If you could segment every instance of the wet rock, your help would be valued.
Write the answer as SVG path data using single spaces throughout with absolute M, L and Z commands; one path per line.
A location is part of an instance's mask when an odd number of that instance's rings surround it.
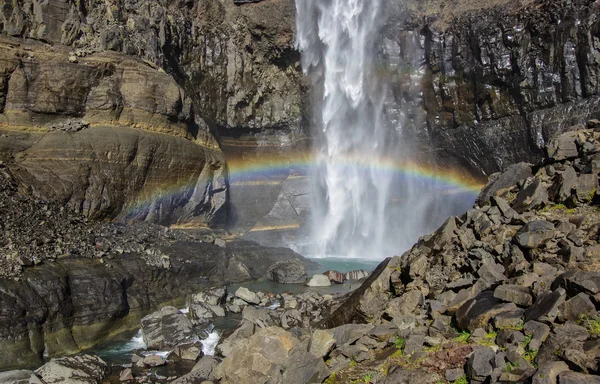
M 289 260 L 275 263 L 274 265 L 269 268 L 266 275 L 268 279 L 283 284 L 301 284 L 305 283 L 308 277 L 306 271 L 306 267 L 304 263 L 298 260 Z
M 345 275 L 340 272 L 331 270 L 323 273 L 323 275 L 327 276 L 331 282 L 338 284 L 343 284 L 345 279 Z
M 368 277 L 369 273 L 364 270 L 360 269 L 362 270 L 356 270 L 348 272 L 344 275 L 346 280 L 354 281 L 361 280 Z
M 108 366 L 103 360 L 98 357 L 89 355 L 80 355 L 72 357 L 67 357 L 52 359 L 34 372 L 38 375 L 44 383 L 49 384 L 69 383 L 72 384 L 99 384 L 108 372 Z
M 12 370 L 14 371 L 0 372 L 0 383 L 9 384 L 43 384 L 40 380 L 32 371 L 26 370 Z
M 547 241 L 553 238 L 555 231 L 553 224 L 544 220 L 535 220 L 529 222 L 519 229 L 515 236 L 516 243 L 523 248 L 528 249 L 534 249 L 539 247 Z
M 197 293 L 191 296 L 191 303 L 202 303 L 213 306 L 222 305 L 225 303 L 227 295 L 227 291 L 226 287 L 220 287 L 222 288 L 217 288 L 210 290 Z
M 497 287 L 494 292 L 494 297 L 508 302 L 512 302 L 519 306 L 524 307 L 528 307 L 532 305 L 533 299 L 528 289 L 524 287 L 516 285 L 508 284 L 506 285 L 502 285 Z
M 320 274 L 316 274 L 308 281 L 307 286 L 312 287 L 321 287 L 330 286 L 331 282 L 327 276 Z
M 234 296 L 250 304 L 258 304 L 260 303 L 260 299 L 257 295 L 257 294 L 244 287 L 241 287 L 236 290 Z
M 193 326 L 190 320 L 175 307 L 166 307 L 145 317 L 141 320 L 141 324 L 143 337 L 148 349 L 162 350 L 174 348 L 179 345 L 192 342 L 197 338 L 193 331 Z

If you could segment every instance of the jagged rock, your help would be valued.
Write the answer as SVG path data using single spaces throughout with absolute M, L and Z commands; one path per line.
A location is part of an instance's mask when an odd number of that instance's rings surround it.
M 462 329 L 466 329 L 472 331 L 478 328 L 483 327 L 488 323 L 491 318 L 503 312 L 512 311 L 516 309 L 516 306 L 512 303 L 507 304 L 495 298 L 492 292 L 487 291 L 480 294 L 474 298 L 464 303 L 456 312 L 456 317 L 457 325 Z
M 290 358 L 284 366 L 285 371 L 282 378 L 282 383 L 296 384 L 313 383 L 321 383 L 324 379 L 330 375 L 330 371 L 324 363 L 322 358 L 315 357 L 314 355 L 307 352 L 305 346 L 299 345 L 291 350 L 290 354 Z
M 492 374 L 493 368 L 492 362 L 493 362 L 495 356 L 495 352 L 491 348 L 487 347 L 482 347 L 474 350 L 472 354 L 469 358 L 467 364 L 467 373 L 469 377 L 473 380 L 485 381 Z
M 487 183 L 480 193 L 475 203 L 482 206 L 488 203 L 491 197 L 495 195 L 500 190 L 511 187 L 528 178 L 533 176 L 531 168 L 532 168 L 531 164 L 522 162 L 509 166 L 505 172 L 492 174 Z
M 356 270 L 348 272 L 344 275 L 346 280 L 354 281 L 361 280 L 368 277 L 369 273 L 361 269 L 362 270 Z
M 392 318 L 400 318 L 404 316 L 408 315 L 414 312 L 418 307 L 423 305 L 424 299 L 422 292 L 417 290 L 413 290 L 406 293 L 400 297 L 391 300 L 388 307 L 384 312 Z
M 528 289 L 524 287 L 510 284 L 506 284 L 497 287 L 494 292 L 494 297 L 508 302 L 512 302 L 519 306 L 524 307 L 528 307 L 532 305 L 533 299 Z
M 566 132 L 566 133 L 559 135 L 554 138 L 550 140 L 546 147 L 547 157 L 551 160 L 556 161 L 560 161 L 575 158 L 578 156 L 577 139 L 577 132 Z
M 323 275 L 327 276 L 331 282 L 338 284 L 343 284 L 345 279 L 345 275 L 340 272 L 331 270 L 323 273 Z
M 561 305 L 560 310 L 560 314 L 559 316 L 562 320 L 566 320 L 575 322 L 580 320 L 584 317 L 592 317 L 596 312 L 596 308 L 590 299 L 589 296 L 582 292 L 571 298 Z
M 198 358 L 202 356 L 202 345 L 199 341 L 194 343 L 191 343 L 179 345 L 173 350 L 173 354 L 184 360 L 190 360 L 194 361 L 198 360 Z
M 235 349 L 247 339 L 251 337 L 254 333 L 255 329 L 255 324 L 247 321 L 243 321 L 237 329 L 230 335 L 217 345 L 216 350 L 219 354 L 225 357 L 230 356 Z
M 581 174 L 578 179 L 576 190 L 576 194 L 577 198 L 580 202 L 591 202 L 597 191 L 599 183 L 597 174 Z
M 312 335 L 309 350 L 310 353 L 317 357 L 322 358 L 329 354 L 329 353 L 335 345 L 336 341 L 333 333 L 329 330 L 316 330 Z
M 542 318 L 551 320 L 555 319 L 558 314 L 559 308 L 566 300 L 566 290 L 559 288 L 552 292 L 548 292 L 538 297 L 534 304 L 525 311 L 525 321 L 537 320 Z
M 552 289 L 556 289 L 560 287 L 565 288 L 571 297 L 576 295 L 581 292 L 585 293 L 596 298 L 598 301 L 600 290 L 600 272 L 569 271 L 559 275 L 552 284 Z
M 193 319 L 200 323 L 205 323 L 214 317 L 214 313 L 211 309 L 209 305 L 202 303 L 196 303 L 194 304 L 190 304 L 189 309 Z
M 223 382 L 237 383 L 248 382 L 256 383 L 261 382 L 283 382 L 282 369 L 291 358 L 290 351 L 300 342 L 292 334 L 276 327 L 268 327 L 259 331 L 248 339 L 240 342 L 216 369 L 215 377 Z
M 565 202 L 575 191 L 577 187 L 578 183 L 578 179 L 576 171 L 573 167 L 569 167 L 561 173 L 560 173 L 555 177 L 553 185 L 551 190 L 552 192 L 551 196 L 554 201 L 561 202 Z
M 558 374 L 559 384 L 600 384 L 600 376 L 590 375 L 569 371 L 564 371 Z
M 35 371 L 44 383 L 49 384 L 59 383 L 82 384 L 99 384 L 108 372 L 108 366 L 103 360 L 98 357 L 89 355 L 78 355 L 78 356 L 53 359 Z
M 306 267 L 304 263 L 298 260 L 291 260 L 275 263 L 267 272 L 267 278 L 276 282 L 283 284 L 301 284 L 305 283 L 308 277 L 306 271 Z
M 494 317 L 494 326 L 499 329 L 506 328 L 515 328 L 519 326 L 519 325 L 523 323 L 524 314 L 525 310 L 520 308 L 513 311 L 504 312 L 500 313 Z
M 464 369 L 460 368 L 455 368 L 453 369 L 449 369 L 445 371 L 445 379 L 449 382 L 453 382 L 465 375 Z
M 515 237 L 516 243 L 520 246 L 527 249 L 533 249 L 537 248 L 553 237 L 555 233 L 555 229 L 553 224 L 544 220 L 535 220 L 529 222 L 520 228 Z
M 166 359 L 158 355 L 148 355 L 141 360 L 136 363 L 136 365 L 143 367 L 156 367 L 165 365 L 167 363 Z
M 202 384 L 207 382 L 212 383 L 214 382 L 204 380 L 211 380 L 213 376 L 213 372 L 219 362 L 211 356 L 204 356 L 199 360 L 193 368 L 192 371 L 176 380 L 171 382 L 171 384 L 193 384 L 200 383 Z
M 197 338 L 193 331 L 193 326 L 190 320 L 176 308 L 168 306 L 141 319 L 141 324 L 143 337 L 148 349 L 163 350 L 170 349 L 182 344 L 193 342 Z
M 316 274 L 307 282 L 307 286 L 312 287 L 321 287 L 330 286 L 331 282 L 327 276 L 320 274 Z
M 259 304 L 260 300 L 256 293 L 255 293 L 244 287 L 240 287 L 235 293 L 235 297 L 239 298 L 250 304 Z
M 202 303 L 214 306 L 220 305 L 224 305 L 227 295 L 227 291 L 226 287 L 220 287 L 222 288 L 217 288 L 210 290 L 197 293 L 191 296 L 191 303 Z
M 562 372 L 569 371 L 569 367 L 566 363 L 559 361 L 552 361 L 541 364 L 538 369 L 532 380 L 532 384 L 557 384 L 557 379 L 558 375 Z
M 541 346 L 546 340 L 550 334 L 550 328 L 548 325 L 535 321 L 529 321 L 524 324 L 523 332 L 524 330 L 525 335 L 530 336 L 531 340 L 529 346 L 530 350 L 538 350 Z
M 519 192 L 513 204 L 513 208 L 516 212 L 521 213 L 545 206 L 547 205 L 549 200 L 547 191 L 539 178 L 535 178 L 531 184 Z
M 520 331 L 513 330 L 509 329 L 501 329 L 498 333 L 496 339 L 496 344 L 502 348 L 508 349 L 508 347 L 513 346 L 518 346 L 524 341 L 525 337 Z

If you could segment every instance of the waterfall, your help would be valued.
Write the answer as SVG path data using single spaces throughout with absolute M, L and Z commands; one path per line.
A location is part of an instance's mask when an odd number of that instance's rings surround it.
M 380 32 L 384 20 L 383 0 L 296 0 L 297 16 L 297 47 L 302 56 L 302 68 L 312 81 L 314 97 L 314 169 L 312 173 L 312 195 L 310 241 L 312 249 L 306 252 L 317 257 L 341 257 L 379 259 L 405 251 L 423 234 L 433 229 L 445 219 L 455 205 L 430 187 L 427 182 L 414 177 L 399 177 L 392 164 L 411 159 L 413 147 L 403 139 L 403 126 L 406 122 L 404 111 L 390 99 L 381 73 L 388 69 L 376 47 L 382 47 Z M 459 204 L 459 211 L 471 204 L 472 200 L 465 204 Z M 415 76 L 420 76 L 417 62 Z M 415 66 L 414 62 L 404 64 Z

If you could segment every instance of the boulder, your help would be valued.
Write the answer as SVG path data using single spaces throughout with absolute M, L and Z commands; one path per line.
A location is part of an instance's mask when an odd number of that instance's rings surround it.
M 284 371 L 281 383 L 290 384 L 321 383 L 324 379 L 330 375 L 330 371 L 324 362 L 322 358 L 317 357 L 312 354 L 307 352 L 305 346 L 301 344 L 290 350 L 290 357 L 283 367 Z
M 198 342 L 194 342 L 196 343 L 191 343 L 179 345 L 173 350 L 173 354 L 174 354 L 183 360 L 190 360 L 194 361 L 198 360 L 198 358 L 202 356 L 203 352 L 202 351 L 202 343 Z
M 202 303 L 190 303 L 189 309 L 193 319 L 199 323 L 205 323 L 214 317 L 214 313 L 211 309 L 209 305 Z
M 528 347 L 531 350 L 538 350 L 541 346 L 546 340 L 550 334 L 550 327 L 546 324 L 535 321 L 529 321 L 524 324 L 523 331 L 526 335 L 532 337 Z
M 167 363 L 166 359 L 161 356 L 157 355 L 148 355 L 136 363 L 137 366 L 144 367 L 157 367 L 162 366 L 167 364 Z
M 260 303 L 260 299 L 257 294 L 244 287 L 241 287 L 236 290 L 234 296 L 250 304 L 254 304 L 257 305 Z
M 312 287 L 323 287 L 330 286 L 331 282 L 328 277 L 322 274 L 316 274 L 308 281 L 307 286 Z
M 581 292 L 585 293 L 595 298 L 598 302 L 600 298 L 600 272 L 569 271 L 558 276 L 552 284 L 552 290 L 561 287 L 565 289 L 570 297 L 574 296 Z
M 98 384 L 104 379 L 108 372 L 108 364 L 98 357 L 90 355 L 77 355 L 79 356 L 56 358 L 51 360 L 35 371 L 36 375 L 40 377 L 45 384 L 57 384 L 61 383 L 78 384 Z
M 597 191 L 599 183 L 597 174 L 581 174 L 578 179 L 576 190 L 576 194 L 578 201 L 586 203 L 591 202 Z
M 362 270 L 356 270 L 348 272 L 344 275 L 346 280 L 354 281 L 361 280 L 368 277 L 369 273 L 364 270 L 360 269 Z
M 231 355 L 233 351 L 247 339 L 251 337 L 254 333 L 255 329 L 255 324 L 247 321 L 242 321 L 239 327 L 230 335 L 224 339 L 217 345 L 216 350 L 219 354 L 225 357 Z
M 168 306 L 141 319 L 141 325 L 143 337 L 148 349 L 163 350 L 171 349 L 179 345 L 196 341 L 197 337 L 193 330 L 193 325 L 190 320 L 175 307 Z
M 134 378 L 131 368 L 127 368 L 120 372 L 119 377 L 119 381 L 124 382 L 128 381 L 132 381 Z
M 330 270 L 323 273 L 323 274 L 328 277 L 331 282 L 338 284 L 343 284 L 345 279 L 345 276 L 341 272 L 332 270 Z
M 199 360 L 193 368 L 192 371 L 185 375 L 170 383 L 171 384 L 199 384 L 207 383 L 205 380 L 210 380 L 213 378 L 213 372 L 218 364 L 217 360 L 210 356 L 204 356 Z M 210 383 L 214 383 L 211 381 L 207 382 Z
M 553 224 L 544 220 L 535 220 L 529 222 L 521 227 L 517 232 L 514 238 L 516 243 L 521 247 L 527 249 L 534 249 L 539 247 L 549 240 L 552 239 L 555 233 L 555 228 Z
M 553 161 L 561 161 L 576 158 L 579 154 L 577 146 L 577 132 L 567 132 L 554 137 L 553 137 L 546 146 L 546 154 L 548 158 Z
M 565 202 L 573 193 L 577 189 L 578 180 L 577 173 L 573 167 L 569 167 L 561 173 L 560 173 L 555 176 L 553 184 L 551 190 L 551 197 L 554 201 L 559 202 Z
M 596 314 L 596 310 L 595 306 L 592 302 L 587 294 L 581 292 L 567 301 L 561 305 L 560 310 L 560 319 L 574 322 L 580 321 L 584 317 L 592 317 Z
M 268 270 L 266 275 L 268 279 L 283 284 L 302 284 L 306 282 L 307 278 L 306 265 L 300 260 L 292 259 L 278 262 L 271 266 Z

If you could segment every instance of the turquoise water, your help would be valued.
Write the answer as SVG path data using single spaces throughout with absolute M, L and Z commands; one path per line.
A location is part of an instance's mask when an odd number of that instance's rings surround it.
M 326 258 L 310 259 L 320 264 L 320 267 L 313 271 L 308 271 L 313 273 L 321 273 L 330 270 L 336 270 L 343 273 L 349 272 L 355 270 L 363 269 L 368 272 L 372 272 L 381 262 L 381 260 L 356 259 L 328 257 Z

